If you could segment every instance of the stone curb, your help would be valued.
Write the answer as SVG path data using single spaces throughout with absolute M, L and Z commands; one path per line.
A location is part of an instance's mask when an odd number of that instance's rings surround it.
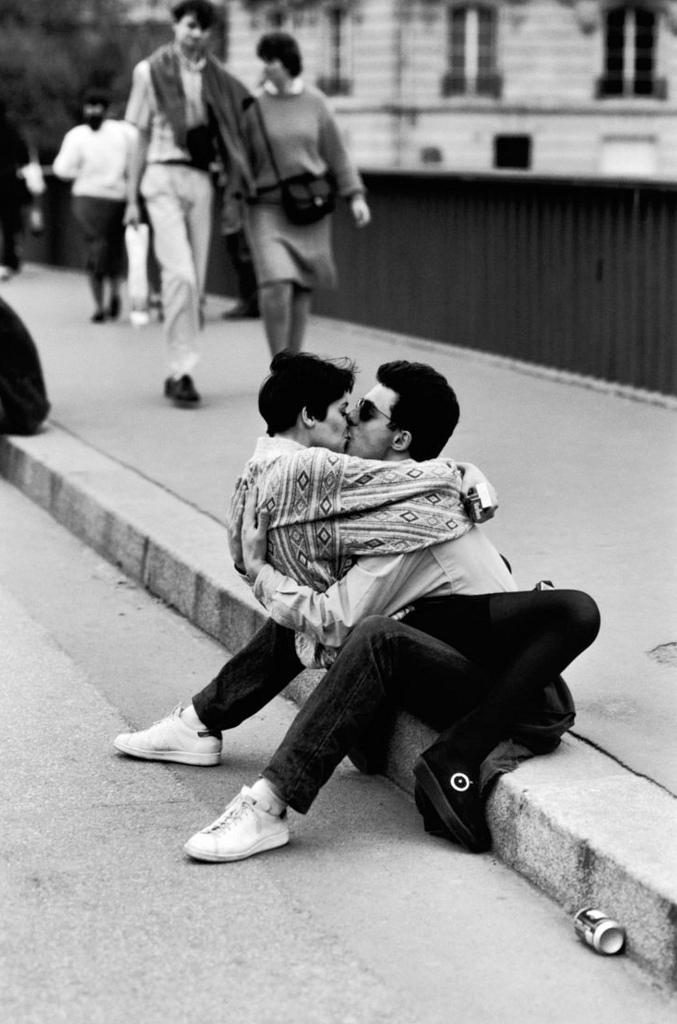
M 677 801 L 659 786 L 634 773 L 570 733 L 555 754 L 525 763 L 516 773 L 502 777 L 489 801 L 489 815 L 496 856 L 530 880 L 572 914 L 586 904 L 602 908 L 627 928 L 627 955 L 666 986 L 677 989 Z M 228 649 L 239 649 L 264 621 L 266 616 L 230 563 L 223 525 L 127 467 L 116 462 L 53 425 L 45 432 L 32 438 L 0 437 L 0 474 L 91 547 Z M 416 754 L 434 738 L 430 728 L 403 713 L 398 720 L 390 750 L 386 776 L 411 794 L 413 787 L 412 764 Z M 288 688 L 287 695 L 301 704 L 321 673 L 305 672 Z

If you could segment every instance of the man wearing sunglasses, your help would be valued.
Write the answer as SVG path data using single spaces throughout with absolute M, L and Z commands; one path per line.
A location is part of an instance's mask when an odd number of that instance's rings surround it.
M 425 595 L 440 597 L 459 591 L 479 593 L 515 590 L 515 585 L 500 556 L 475 527 L 456 539 L 412 552 L 359 558 L 342 579 L 321 594 L 300 585 L 263 561 L 260 535 L 249 557 L 248 571 L 255 582 L 255 594 L 271 612 L 271 618 L 257 635 L 184 710 L 179 705 L 169 717 L 144 732 L 119 736 L 114 745 L 124 753 L 151 760 L 167 760 L 198 764 L 216 764 L 221 758 L 221 733 L 251 716 L 285 687 L 304 667 L 295 645 L 295 629 L 317 641 L 333 658 L 354 626 L 367 615 L 390 615 Z M 357 714 L 352 713 L 329 758 L 312 759 L 301 792 L 284 801 L 279 791 L 280 766 L 299 742 L 318 748 L 317 737 L 323 735 L 337 718 L 336 689 L 331 680 L 342 679 L 339 654 L 338 673 L 327 673 L 302 712 L 289 745 L 284 743 L 271 763 L 272 784 L 267 771 L 250 789 L 246 787 L 220 820 L 186 844 L 189 855 L 206 860 L 238 860 L 289 841 L 285 816 L 275 812 L 287 803 L 304 813 L 335 766 L 383 708 L 383 695 L 371 688 Z M 359 404 L 351 418 L 349 453 L 368 460 L 378 459 L 394 468 L 439 454 L 459 418 L 455 397 L 447 382 L 430 367 L 400 362 L 381 366 L 378 383 Z M 281 461 L 281 450 L 273 443 L 275 468 L 291 465 L 302 447 L 327 442 L 337 450 L 342 416 L 346 413 L 348 385 L 344 380 L 326 405 L 326 417 L 309 415 L 306 407 L 300 408 L 292 435 L 297 454 Z M 444 644 L 445 654 L 458 678 L 486 687 L 486 675 Z M 292 440 L 264 403 L 259 404 L 266 420 L 283 442 Z M 410 710 L 429 719 L 436 717 L 417 698 L 409 702 Z M 439 827 L 439 819 L 425 806 L 429 828 Z M 361 470 L 376 465 L 348 460 Z M 374 539 L 380 528 L 378 520 L 370 526 Z M 451 720 L 443 708 L 443 726 Z M 296 362 L 293 377 L 297 380 L 300 363 Z

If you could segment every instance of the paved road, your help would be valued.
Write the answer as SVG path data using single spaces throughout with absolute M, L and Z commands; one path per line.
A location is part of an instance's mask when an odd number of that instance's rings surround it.
M 211 769 L 138 763 L 114 753 L 109 742 L 124 727 L 144 724 L 210 678 L 224 659 L 224 650 L 93 553 L 12 487 L 0 479 L 0 697 L 5 713 L 5 738 L 0 748 L 1 864 L 0 991 L 3 1019 L 14 1024 L 120 1024 L 142 1020 L 150 1024 L 233 1021 L 241 1024 L 447 1024 L 451 1018 L 459 1024 L 669 1024 L 677 1005 L 647 982 L 626 958 L 600 958 L 576 941 L 568 915 L 491 856 L 478 858 L 423 835 L 412 800 L 386 780 L 361 776 L 344 763 L 307 817 L 292 815 L 293 842 L 285 849 L 234 865 L 199 865 L 182 855 L 184 839 L 219 813 L 226 799 L 256 772 L 295 712 L 282 698 L 228 737 L 223 764 Z

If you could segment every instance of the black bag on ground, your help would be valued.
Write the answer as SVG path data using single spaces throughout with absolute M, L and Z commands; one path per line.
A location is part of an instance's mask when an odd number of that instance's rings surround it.
M 282 206 L 289 221 L 296 225 L 307 225 L 315 223 L 335 210 L 335 193 L 332 184 L 326 176 L 317 177 L 308 173 L 283 180 L 280 184 Z

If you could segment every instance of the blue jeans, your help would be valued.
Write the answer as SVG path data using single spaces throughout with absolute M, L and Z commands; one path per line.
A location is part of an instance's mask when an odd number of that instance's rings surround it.
M 469 708 L 488 687 L 487 677 L 468 660 L 441 641 L 386 617 L 371 617 L 355 628 L 333 667 L 327 671 L 298 714 L 263 775 L 272 780 L 292 807 L 305 814 L 320 789 L 352 747 L 364 739 L 368 744 L 371 725 L 381 732 L 381 722 L 391 719 L 400 707 L 440 730 Z M 197 714 L 208 729 L 217 735 L 236 726 L 256 713 L 285 688 L 304 668 L 296 655 L 293 631 L 268 620 L 244 649 L 237 653 L 192 701 Z M 422 649 L 426 650 L 427 667 L 424 679 L 417 669 Z M 365 648 L 371 656 L 365 661 Z
M 295 653 L 295 633 L 269 619 L 246 646 L 231 659 L 202 691 L 193 697 L 193 705 L 198 716 L 211 732 L 219 736 L 222 731 L 234 728 L 256 713 L 283 690 L 305 668 Z
M 367 731 L 386 705 L 411 712 L 441 733 L 436 745 L 450 766 L 461 757 L 479 772 L 482 762 L 502 740 L 522 734 L 532 752 L 552 750 L 573 716 L 573 702 L 559 673 L 593 642 L 599 629 L 599 612 L 593 599 L 579 591 L 562 591 L 504 593 L 421 601 L 405 623 L 377 616 L 366 619 L 354 629 L 336 661 L 304 705 L 263 773 L 294 810 L 305 813 L 342 758 Z
M 374 616 L 366 619 L 354 629 L 334 664 L 326 673 L 298 713 L 277 750 L 262 774 L 275 786 L 289 805 L 299 813 L 306 813 L 321 788 L 347 753 L 369 730 L 377 718 L 390 708 L 405 710 L 422 719 L 439 731 L 471 709 L 489 688 L 489 676 L 444 642 L 387 617 Z
M 366 737 L 382 715 L 404 709 L 442 733 L 441 742 L 478 763 L 514 729 L 541 743 L 541 753 L 553 748 L 573 719 L 573 703 L 559 673 L 594 640 L 599 627 L 599 612 L 589 595 L 571 591 L 534 592 L 455 597 L 419 602 L 406 623 L 375 615 L 364 620 L 352 632 L 333 666 L 328 670 L 299 712 L 262 775 L 274 784 L 291 807 L 304 814 L 347 752 Z M 213 732 L 232 728 L 255 713 L 282 690 L 303 669 L 294 650 L 294 633 L 268 621 L 246 648 L 234 657 L 193 701 L 196 713 Z M 544 700 L 546 689 L 555 695 Z

